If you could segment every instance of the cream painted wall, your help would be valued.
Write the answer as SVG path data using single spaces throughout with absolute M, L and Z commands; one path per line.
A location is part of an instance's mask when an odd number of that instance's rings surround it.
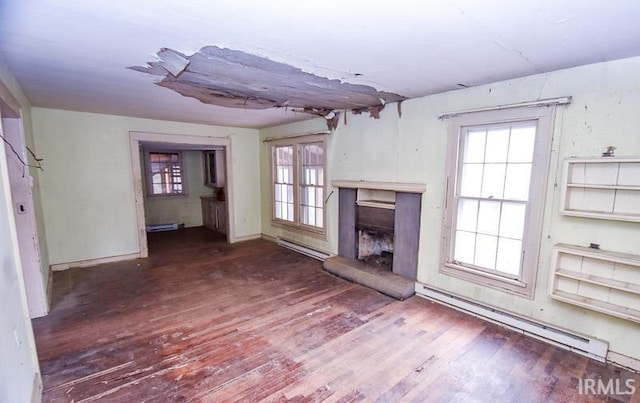
M 237 237 L 250 236 L 260 233 L 260 198 L 258 182 L 259 171 L 257 130 L 192 124 L 39 108 L 32 108 L 33 126 L 36 147 L 46 162 L 46 171 L 41 174 L 41 190 L 46 228 L 46 238 L 51 264 L 67 263 L 130 254 L 139 252 L 129 139 L 129 131 L 165 133 L 209 137 L 228 137 L 231 142 L 231 153 L 236 201 L 234 223 Z
M 547 295 L 547 289 L 552 246 L 560 242 L 579 245 L 598 243 L 604 249 L 640 255 L 640 224 L 566 217 L 558 213 L 562 159 L 571 156 L 598 156 L 609 144 L 617 147 L 616 154 L 622 156 L 640 156 L 640 115 L 636 112 L 640 101 L 640 57 L 575 68 L 430 96 L 402 102 L 402 119 L 398 115 L 396 105 L 389 105 L 383 110 L 380 120 L 349 114 L 347 124 L 342 123 L 329 137 L 328 154 L 328 179 L 369 180 L 425 183 L 428 188 L 422 199 L 422 209 L 418 280 L 431 286 L 509 311 L 608 341 L 612 351 L 640 360 L 640 328 L 638 324 L 552 300 Z M 441 113 L 510 104 L 560 96 L 573 96 L 572 105 L 558 108 L 555 126 L 545 208 L 544 223 L 535 298 L 530 300 L 454 278 L 439 273 L 447 130 L 447 123 L 437 118 Z M 334 193 L 328 204 L 328 241 L 318 241 L 271 226 L 269 203 L 264 203 L 262 211 L 263 233 L 272 236 L 282 235 L 328 251 L 337 252 L 337 197 Z M 306 132 L 325 128 L 323 120 L 297 123 L 261 130 L 261 138 Z M 267 144 L 261 148 L 261 189 L 263 201 L 270 200 L 270 171 Z
M 183 224 L 187 227 L 201 226 L 203 224 L 202 217 L 202 208 L 200 196 L 213 196 L 213 189 L 204 185 L 204 176 L 202 155 L 202 151 L 182 151 L 188 183 L 188 196 L 166 198 L 160 197 L 151 198 L 145 197 L 145 220 L 147 225 L 155 224 L 174 223 Z

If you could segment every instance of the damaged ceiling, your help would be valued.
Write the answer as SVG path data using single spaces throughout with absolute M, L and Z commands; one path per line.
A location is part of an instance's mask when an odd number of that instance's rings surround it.
M 288 108 L 325 117 L 333 117 L 335 110 L 369 111 L 373 117 L 378 117 L 379 110 L 387 103 L 401 101 L 407 98 L 400 95 L 376 90 L 370 86 L 347 83 L 337 79 L 330 79 L 305 72 L 299 68 L 235 50 L 221 48 L 214 46 L 207 46 L 189 57 L 172 49 L 162 49 L 158 54 L 159 61 L 148 63 L 147 67 L 131 67 L 131 69 L 163 77 L 157 84 L 175 91 L 182 95 L 194 98 L 204 103 L 227 107 L 249 109 Z
M 640 55 L 640 2 L 633 0 L 596 0 L 580 2 L 556 1 L 449 0 L 434 2 L 408 0 L 400 2 L 327 0 L 317 3 L 276 0 L 261 2 L 250 0 L 219 1 L 133 0 L 127 2 L 67 0 L 7 0 L 0 2 L 0 57 L 17 80 L 33 106 L 178 121 L 242 127 L 263 127 L 310 118 L 309 112 L 324 115 L 329 110 L 368 110 L 376 114 L 382 105 L 401 100 L 586 64 Z

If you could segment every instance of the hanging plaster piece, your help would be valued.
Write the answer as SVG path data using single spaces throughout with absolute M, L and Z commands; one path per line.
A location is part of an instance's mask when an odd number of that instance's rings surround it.
M 327 125 L 328 129 L 333 131 L 334 130 L 336 129 L 339 123 L 340 117 L 340 112 L 335 112 L 334 116 L 328 119 L 327 120 Z
M 162 67 L 168 71 L 172 76 L 177 77 L 183 71 L 184 71 L 189 64 L 189 60 L 182 54 L 166 48 L 162 48 L 160 52 L 158 52 L 158 56 L 162 61 Z
M 156 84 L 173 90 L 185 96 L 197 99 L 204 103 L 227 107 L 253 109 L 263 109 L 275 107 L 284 107 L 299 108 L 305 112 L 323 116 L 336 109 L 353 110 L 369 110 L 370 106 L 377 109 L 371 116 L 377 115 L 385 103 L 401 101 L 406 98 L 402 95 L 379 91 L 369 86 L 353 84 L 318 76 L 289 65 L 239 51 L 211 46 L 207 46 L 189 57 L 172 49 L 163 48 L 158 53 L 159 61 L 149 62 L 147 66 L 129 67 L 133 70 L 162 77 Z
M 368 108 L 369 114 L 370 112 L 370 117 L 372 117 L 375 119 L 379 119 L 380 117 L 380 112 L 383 108 L 384 110 L 385 105 L 379 105 L 375 106 L 372 106 Z

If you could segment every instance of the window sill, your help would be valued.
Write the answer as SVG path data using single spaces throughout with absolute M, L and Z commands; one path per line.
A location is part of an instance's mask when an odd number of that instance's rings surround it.
M 325 229 L 316 229 L 302 225 L 280 220 L 272 219 L 272 226 L 285 230 L 291 231 L 299 234 L 326 241 L 327 239 L 326 233 Z
M 187 194 L 167 194 L 165 195 L 146 195 L 146 199 L 151 201 L 152 200 L 160 200 L 179 199 L 184 199 L 189 197 L 189 195 Z
M 440 267 L 440 272 L 457 278 L 513 294 L 530 299 L 533 299 L 534 288 L 519 280 L 508 278 L 472 268 L 458 265 L 451 263 L 445 263 Z

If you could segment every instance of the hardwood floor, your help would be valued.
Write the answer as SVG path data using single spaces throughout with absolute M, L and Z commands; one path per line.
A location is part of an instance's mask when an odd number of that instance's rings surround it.
M 640 401 L 640 391 L 630 395 L 578 395 L 581 379 L 621 380 L 619 391 L 627 391 L 624 381 L 632 378 L 640 390 L 640 376 L 562 350 L 415 296 L 402 303 L 363 287 L 343 281 L 322 271 L 320 262 L 261 240 L 229 245 L 208 229 L 198 228 L 149 235 L 151 258 L 54 273 L 54 297 L 51 315 L 33 321 L 43 378 L 45 402 L 80 402 L 100 400 L 110 402 L 252 401 L 339 402 L 372 401 L 494 402 L 593 401 Z

